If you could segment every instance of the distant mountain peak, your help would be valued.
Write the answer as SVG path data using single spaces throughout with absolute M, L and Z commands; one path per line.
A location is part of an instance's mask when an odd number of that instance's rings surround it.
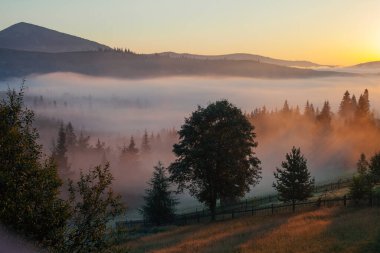
M 19 22 L 1 31 L 0 32 L 0 48 L 28 51 L 45 52 L 65 52 L 88 51 L 92 51 L 100 49 L 109 49 L 108 46 L 92 41 L 75 36 L 60 32 L 47 28 L 25 22 Z

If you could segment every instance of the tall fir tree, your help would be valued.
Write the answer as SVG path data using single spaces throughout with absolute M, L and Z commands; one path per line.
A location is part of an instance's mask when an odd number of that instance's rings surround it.
M 330 125 L 332 118 L 332 114 L 329 102 L 327 101 L 325 101 L 322 109 L 317 117 L 317 120 L 325 126 L 330 126 Z
M 58 133 L 58 137 L 54 149 L 52 156 L 58 167 L 58 171 L 60 176 L 65 179 L 69 177 L 70 175 L 70 169 L 68 164 L 67 151 L 66 136 L 66 132 L 63 123 L 61 123 Z
M 363 152 L 360 156 L 360 158 L 357 162 L 357 172 L 362 175 L 368 174 L 367 173 L 369 170 L 369 164 L 364 153 Z
M 343 96 L 342 100 L 339 107 L 339 112 L 338 112 L 340 117 L 344 119 L 348 119 L 352 117 L 353 113 L 354 113 L 351 99 L 350 94 L 348 91 L 346 91 Z
M 91 146 L 90 145 L 89 141 L 90 139 L 90 135 L 84 135 L 86 134 L 82 131 L 81 130 L 77 141 L 77 147 L 79 151 L 84 152 L 89 150 Z
M 290 114 L 291 113 L 291 109 L 290 108 L 287 100 L 285 100 L 282 110 L 282 113 L 286 115 Z
M 366 88 L 364 92 L 359 98 L 356 112 L 356 116 L 357 120 L 366 120 L 370 119 L 370 110 L 369 97 L 369 93 L 367 89 Z
M 379 182 L 380 180 L 380 152 L 378 152 L 371 157 L 369 167 L 371 175 L 372 176 L 375 183 Z
M 365 155 L 362 153 L 357 163 L 357 172 L 353 177 L 351 184 L 349 188 L 349 196 L 353 199 L 356 204 L 359 204 L 362 199 L 367 198 L 371 198 L 372 196 L 374 179 L 369 169 L 370 165 L 367 160 Z
M 293 203 L 293 211 L 295 211 L 295 203 L 298 201 L 302 201 L 312 196 L 312 192 L 314 187 L 314 181 L 311 177 L 307 167 L 307 161 L 301 153 L 300 148 L 293 147 L 290 153 L 286 153 L 286 161 L 283 161 L 281 165 L 282 169 L 276 168 L 276 172 L 274 172 L 274 176 L 277 181 L 273 183 L 273 187 L 278 191 L 278 197 L 280 201 L 289 202 Z
M 71 122 L 69 122 L 66 126 L 66 132 L 65 130 L 66 136 L 66 141 L 68 151 L 70 149 L 71 149 L 76 146 L 77 142 L 77 138 L 73 127 Z
M 142 152 L 146 153 L 150 152 L 151 149 L 148 135 L 147 130 L 145 130 L 144 133 L 142 140 L 141 148 Z
M 137 155 L 139 151 L 139 150 L 136 146 L 133 136 L 131 136 L 130 142 L 127 149 L 126 150 L 127 154 L 132 155 Z
M 145 190 L 145 195 L 144 197 L 145 203 L 141 210 L 140 210 L 144 217 L 147 221 L 159 226 L 173 221 L 175 217 L 175 205 L 179 202 L 173 197 L 173 193 L 170 189 L 170 183 L 169 179 L 166 174 L 166 169 L 161 162 L 157 162 L 159 163 L 154 167 L 153 175 L 150 181 L 148 182 L 149 188 Z

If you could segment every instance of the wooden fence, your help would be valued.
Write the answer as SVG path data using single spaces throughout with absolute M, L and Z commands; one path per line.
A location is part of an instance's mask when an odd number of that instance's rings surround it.
M 380 197 L 378 196 L 369 198 L 357 203 L 350 198 L 345 196 L 340 198 L 322 199 L 318 199 L 315 201 L 298 202 L 294 204 L 272 204 L 268 206 L 259 208 L 254 206 L 250 206 L 244 209 L 220 211 L 216 213 L 216 220 L 221 221 L 250 215 L 253 216 L 261 216 L 279 214 L 283 214 L 295 212 L 300 212 L 318 209 L 318 208 L 322 207 L 345 206 L 343 207 L 360 205 L 373 206 L 380 206 Z M 202 211 L 194 213 L 177 215 L 173 223 L 171 224 L 182 225 L 201 223 L 210 221 L 211 217 L 211 213 Z M 120 222 L 116 225 L 121 226 L 133 227 L 140 226 L 152 226 L 143 220 L 138 220 L 136 221 Z

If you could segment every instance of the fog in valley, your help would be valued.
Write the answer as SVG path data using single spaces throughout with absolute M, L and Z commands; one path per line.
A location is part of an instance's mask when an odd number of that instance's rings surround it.
M 173 161 L 172 146 L 177 140 L 176 132 L 184 121 L 198 105 L 203 106 L 220 99 L 227 99 L 245 112 L 256 127 L 258 146 L 255 152 L 262 162 L 262 180 L 248 195 L 260 195 L 272 192 L 273 172 L 293 146 L 300 146 L 307 159 L 313 176 L 319 182 L 350 175 L 355 170 L 355 163 L 362 151 L 368 156 L 380 150 L 380 135 L 376 125 L 363 122 L 351 128 L 347 126 L 347 121 L 339 120 L 337 113 L 343 94 L 347 90 L 358 99 L 365 89 L 369 89 L 369 98 L 371 109 L 375 118 L 379 118 L 380 106 L 380 77 L 345 77 L 306 79 L 281 79 L 217 78 L 175 78 L 135 80 L 100 78 L 90 77 L 68 73 L 57 73 L 26 78 L 25 99 L 27 106 L 36 112 L 36 125 L 40 133 L 40 141 L 44 146 L 45 153 L 50 155 L 61 123 L 66 125 L 71 122 L 77 139 L 82 134 L 83 139 L 90 135 L 87 150 L 68 149 L 68 162 L 74 178 L 78 177 L 79 169 L 85 169 L 108 160 L 115 178 L 115 189 L 122 194 L 128 206 L 131 217 L 136 217 L 136 210 L 142 203 L 142 195 L 155 165 L 159 160 L 168 165 Z M 313 103 L 314 108 L 321 110 L 326 99 L 329 101 L 333 115 L 329 131 L 300 115 L 304 113 L 306 101 Z M 138 152 L 135 158 L 123 160 L 123 151 L 130 145 L 131 137 L 134 138 Z M 18 89 L 22 80 L 15 79 L 0 83 L 1 92 L 9 87 Z M 178 209 L 182 210 L 197 203 L 190 196 L 183 195 Z M 142 146 L 144 133 L 149 143 L 149 150 L 145 150 Z M 290 110 L 288 114 L 281 114 L 286 99 Z M 254 111 L 265 106 L 266 116 L 261 115 L 262 109 Z

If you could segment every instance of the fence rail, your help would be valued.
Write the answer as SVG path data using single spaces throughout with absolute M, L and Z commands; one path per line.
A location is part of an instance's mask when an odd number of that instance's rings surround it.
M 243 200 L 238 202 L 222 206 L 218 204 L 216 212 L 223 212 L 240 211 L 248 209 L 252 207 L 252 206 L 257 207 L 262 207 L 267 206 L 273 203 L 278 201 L 278 194 L 267 195 Z M 353 179 L 347 178 L 349 179 L 340 179 L 334 182 L 327 183 L 323 183 L 315 186 L 313 192 L 315 195 L 326 192 L 337 190 L 348 187 L 352 180 Z M 191 212 L 182 213 L 179 215 L 192 215 L 201 212 L 204 214 L 209 212 L 207 209 L 203 208 L 199 210 L 197 209 Z
M 305 211 L 319 209 L 317 208 L 323 207 L 344 206 L 344 207 L 357 205 L 376 206 L 380 206 L 380 196 L 372 197 L 363 200 L 359 202 L 356 202 L 350 198 L 345 196 L 340 198 L 322 199 L 320 198 L 315 201 L 311 201 L 299 202 L 294 204 L 272 204 L 269 206 L 258 208 L 253 206 L 240 210 L 233 210 L 217 212 L 215 217 L 217 221 L 232 219 L 249 215 L 254 216 L 261 216 Z M 210 221 L 211 217 L 211 213 L 198 212 L 187 214 L 177 215 L 172 223 L 178 225 L 184 225 L 200 223 Z M 153 225 L 141 220 L 136 221 L 120 222 L 116 226 L 138 227 L 136 226 L 149 226 Z

